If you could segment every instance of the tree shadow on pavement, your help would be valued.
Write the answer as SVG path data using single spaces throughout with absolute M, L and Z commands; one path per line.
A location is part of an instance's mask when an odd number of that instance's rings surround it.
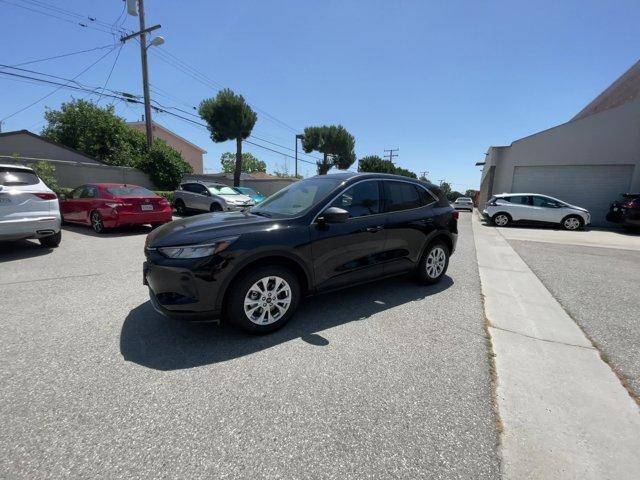
M 335 293 L 329 293 L 305 299 L 293 319 L 279 331 L 263 336 L 249 335 L 227 324 L 219 326 L 208 323 L 187 323 L 168 319 L 156 312 L 148 301 L 131 310 L 122 327 L 120 339 L 120 350 L 125 360 L 158 370 L 173 370 L 191 368 L 229 360 L 249 355 L 294 339 L 300 338 L 307 343 L 321 348 L 330 342 L 317 333 L 335 326 L 355 321 L 362 321 L 377 313 L 411 301 L 417 301 L 441 292 L 452 286 L 454 281 L 446 275 L 439 284 L 430 286 L 417 284 L 408 276 L 402 276 L 372 283 Z

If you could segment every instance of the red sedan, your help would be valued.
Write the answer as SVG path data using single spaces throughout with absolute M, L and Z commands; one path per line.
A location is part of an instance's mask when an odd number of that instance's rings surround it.
M 159 226 L 172 220 L 172 209 L 168 201 L 145 188 L 136 185 L 105 183 L 82 185 L 60 200 L 60 211 L 64 222 L 78 223 L 92 226 L 95 232 L 101 233 L 107 228 L 113 228 L 126 225 L 136 225 L 149 224 L 153 227 Z

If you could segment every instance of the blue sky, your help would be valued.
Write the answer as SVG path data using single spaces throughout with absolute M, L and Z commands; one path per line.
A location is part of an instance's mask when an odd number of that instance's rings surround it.
M 186 109 L 215 94 L 217 85 L 229 86 L 261 110 L 254 133 L 261 138 L 292 148 L 294 132 L 310 125 L 340 123 L 355 135 L 357 155 L 383 154 L 383 149 L 400 148 L 396 164 L 417 172 L 428 171 L 431 181 L 448 180 L 458 191 L 478 186 L 479 170 L 474 163 L 483 159 L 487 146 L 504 144 L 568 120 L 638 59 L 640 32 L 640 5 L 635 1 L 449 1 L 261 0 L 170 1 L 146 0 L 147 24 L 160 23 L 165 45 L 150 49 L 150 83 L 158 90 L 152 97 L 162 104 Z M 72 17 L 59 13 L 67 22 L 17 6 L 54 13 L 47 5 L 94 17 L 109 24 L 116 21 L 124 5 L 121 0 L 0 0 L 3 46 L 0 63 L 12 65 L 39 58 L 113 44 L 112 34 L 75 25 Z M 234 150 L 234 143 L 213 144 L 204 128 L 158 113 L 153 119 L 207 150 L 205 168 L 218 172 L 220 153 Z M 55 87 L 10 80 L 0 74 L 0 118 L 4 118 L 52 91 Z M 107 87 L 136 94 L 142 93 L 139 48 L 133 41 L 123 47 Z M 2 131 L 25 129 L 40 132 L 44 107 L 55 108 L 73 96 L 87 96 L 62 89 L 36 105 L 4 121 Z M 22 67 L 70 78 L 111 50 L 106 49 Z M 115 50 L 77 79 L 90 86 L 103 86 L 118 54 Z M 286 167 L 293 172 L 293 160 L 249 145 L 244 148 L 267 162 L 269 171 Z M 167 52 L 191 65 L 215 83 L 207 86 L 167 63 Z M 114 103 L 118 113 L 130 121 L 141 118 L 141 106 Z M 124 29 L 137 29 L 137 17 L 124 17 Z M 300 173 L 313 175 L 314 165 L 301 164 Z

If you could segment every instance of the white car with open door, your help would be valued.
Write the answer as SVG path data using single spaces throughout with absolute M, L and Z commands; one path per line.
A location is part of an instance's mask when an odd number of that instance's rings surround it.
M 24 166 L 0 164 L 0 241 L 9 241 L 27 239 L 38 239 L 42 246 L 51 248 L 58 246 L 61 240 L 61 218 L 57 195 L 45 185 L 33 169 Z
M 577 230 L 589 224 L 591 219 L 589 211 L 581 207 L 569 204 L 559 199 L 540 194 L 528 193 L 495 194 L 487 203 L 482 215 L 497 226 L 503 227 L 517 223 L 524 223 L 546 225 L 558 225 L 565 230 Z

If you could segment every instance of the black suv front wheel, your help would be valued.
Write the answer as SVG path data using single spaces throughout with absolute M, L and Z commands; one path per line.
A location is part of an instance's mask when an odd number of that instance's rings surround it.
M 248 332 L 256 334 L 264 334 L 277 330 L 286 324 L 294 314 L 299 302 L 301 292 L 300 283 L 296 275 L 287 268 L 279 265 L 261 267 L 243 274 L 232 286 L 232 290 L 228 298 L 227 309 L 229 319 L 237 326 Z

